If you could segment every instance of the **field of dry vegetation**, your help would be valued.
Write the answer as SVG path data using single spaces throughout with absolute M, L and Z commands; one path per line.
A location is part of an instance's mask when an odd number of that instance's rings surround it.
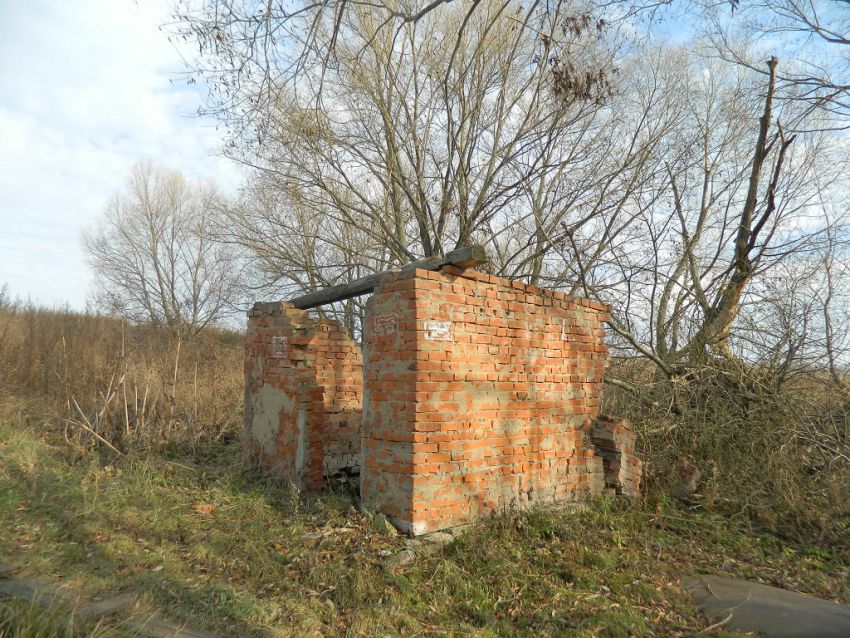
M 3 363 L 0 392 L 26 409 L 29 420 L 52 422 L 71 448 L 81 453 L 102 447 L 121 454 L 140 448 L 161 450 L 164 446 L 188 446 L 193 449 L 233 435 L 241 427 L 242 339 L 239 333 L 211 330 L 188 342 L 179 342 L 165 333 L 142 326 L 132 326 L 114 318 L 63 311 L 51 311 L 9 304 L 0 314 L 0 359 Z
M 131 591 L 140 598 L 141 608 L 230 636 L 345 635 L 689 635 L 708 627 L 679 585 L 680 576 L 694 572 L 731 574 L 850 603 L 850 505 L 847 498 L 847 401 L 815 377 L 801 377 L 776 397 L 765 383 L 752 382 L 745 404 L 719 377 L 689 400 L 698 408 L 671 415 L 659 399 L 651 406 L 609 389 L 607 409 L 634 419 L 648 471 L 648 494 L 641 503 L 595 502 L 585 511 L 540 510 L 504 513 L 480 522 L 444 548 L 405 567 L 389 567 L 385 557 L 403 548 L 403 539 L 377 535 L 357 509 L 356 490 L 344 484 L 302 495 L 244 468 L 241 461 L 242 335 L 214 330 L 180 344 L 155 331 L 109 318 L 8 304 L 0 312 L 0 519 L 0 555 L 38 576 L 67 584 L 87 598 Z M 64 626 L 23 605 L 0 602 L 0 636 L 133 635 L 121 617 L 110 624 Z M 702 472 L 698 493 L 682 503 L 666 493 L 675 486 L 668 470 L 680 456 L 689 458 Z M 631 379 L 652 384 L 637 365 Z

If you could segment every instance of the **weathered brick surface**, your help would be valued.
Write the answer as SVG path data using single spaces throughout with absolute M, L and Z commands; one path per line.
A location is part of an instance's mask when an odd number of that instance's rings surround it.
M 389 514 L 399 526 L 416 535 L 467 521 L 478 515 L 505 507 L 540 501 L 567 500 L 603 491 L 603 457 L 594 454 L 590 431 L 599 410 L 603 371 L 607 360 L 603 324 L 609 309 L 598 303 L 483 274 L 446 267 L 442 272 L 410 271 L 387 277 L 367 304 L 366 347 L 361 495 L 365 504 Z
M 335 321 L 313 319 L 308 313 L 284 303 L 258 303 L 250 313 L 246 338 L 244 451 L 248 462 L 310 489 L 321 486 L 323 477 L 345 468 L 358 469 L 360 462 L 360 427 L 362 392 L 362 356 L 359 348 Z

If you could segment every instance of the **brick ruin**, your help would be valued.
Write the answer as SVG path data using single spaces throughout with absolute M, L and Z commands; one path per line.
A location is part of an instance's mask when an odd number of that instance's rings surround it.
M 566 501 L 603 493 L 638 496 L 642 466 L 634 453 L 634 434 L 626 420 L 599 416 L 603 373 L 608 358 L 603 334 L 609 308 L 599 303 L 445 264 L 440 270 L 409 269 L 380 276 L 372 288 L 363 329 L 364 353 L 336 322 L 317 318 L 284 302 L 257 304 L 249 314 L 246 355 L 245 450 L 247 461 L 305 488 L 321 487 L 324 478 L 342 470 L 360 474 L 361 503 L 368 509 L 385 513 L 400 530 L 416 535 L 464 523 L 487 512 L 539 502 Z
M 307 311 L 296 309 L 284 303 L 260 304 L 249 313 L 245 367 L 246 379 L 243 450 L 248 462 L 273 474 L 290 479 L 297 485 L 309 489 L 321 488 L 324 477 L 348 469 L 354 471 L 360 468 L 363 360 L 360 348 L 335 321 L 312 318 Z

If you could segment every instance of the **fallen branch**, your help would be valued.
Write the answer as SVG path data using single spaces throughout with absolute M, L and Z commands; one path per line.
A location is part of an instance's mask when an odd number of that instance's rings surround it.
M 72 398 L 72 402 L 78 413 L 86 422 L 80 421 L 76 419 L 65 418 L 65 420 L 68 424 L 75 425 L 88 432 L 98 440 L 120 456 L 124 457 L 125 455 L 101 435 L 96 432 L 74 398 Z

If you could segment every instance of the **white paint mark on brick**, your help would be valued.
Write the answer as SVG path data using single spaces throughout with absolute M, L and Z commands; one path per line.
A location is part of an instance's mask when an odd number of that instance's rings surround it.
M 448 321 L 442 322 L 427 321 L 429 322 L 425 322 L 425 340 L 434 341 L 453 341 L 452 334 L 452 322 Z
M 284 336 L 272 336 L 272 355 L 276 358 L 286 358 L 288 354 L 288 339 Z
M 397 329 L 396 317 L 391 315 L 374 316 L 373 323 L 373 332 L 374 336 L 385 336 L 396 333 Z

